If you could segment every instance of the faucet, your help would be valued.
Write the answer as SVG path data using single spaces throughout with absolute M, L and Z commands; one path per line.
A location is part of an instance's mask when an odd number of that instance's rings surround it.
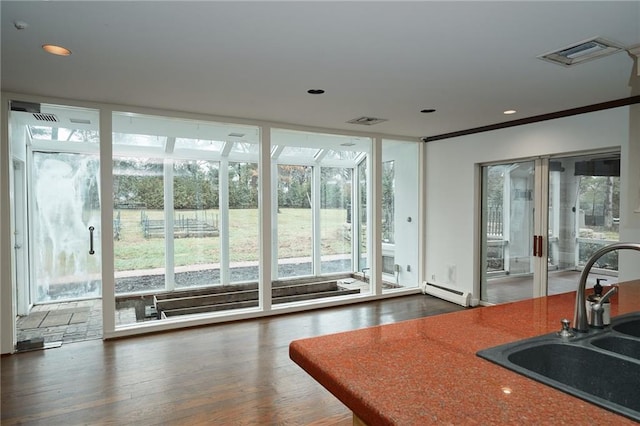
M 588 332 L 589 328 L 586 311 L 585 295 L 586 291 L 586 282 L 591 269 L 597 260 L 605 254 L 613 251 L 626 249 L 640 251 L 640 243 L 620 242 L 618 243 L 614 243 L 604 247 L 595 252 L 588 260 L 581 274 L 577 290 L 574 314 L 574 325 L 573 329 L 578 332 L 584 333 Z M 607 295 L 614 295 L 610 291 Z

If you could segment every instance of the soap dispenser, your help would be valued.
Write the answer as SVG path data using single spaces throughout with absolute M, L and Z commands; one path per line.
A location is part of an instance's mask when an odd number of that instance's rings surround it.
M 593 288 L 594 293 L 588 296 L 586 302 L 587 319 L 590 324 L 591 322 L 591 315 L 592 307 L 599 302 L 602 297 L 603 286 L 600 283 L 608 280 L 601 278 L 597 278 L 596 283 Z M 606 325 L 610 322 L 610 314 L 609 316 L 610 309 L 610 305 L 607 307 L 605 307 L 605 311 L 603 314 L 603 320 Z

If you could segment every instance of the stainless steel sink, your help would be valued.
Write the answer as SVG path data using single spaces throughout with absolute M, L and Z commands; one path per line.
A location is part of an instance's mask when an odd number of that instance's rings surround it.
M 601 330 L 591 330 L 587 333 L 578 333 L 575 337 L 563 338 L 553 333 L 490 348 L 479 351 L 477 355 L 513 371 L 612 411 L 640 422 L 640 335 L 640 312 L 614 318 L 611 326 Z

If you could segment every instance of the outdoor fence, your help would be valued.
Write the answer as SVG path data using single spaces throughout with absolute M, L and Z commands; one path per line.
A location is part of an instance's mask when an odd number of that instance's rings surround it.
M 219 235 L 218 214 L 210 214 L 207 218 L 207 212 L 203 211 L 203 219 L 186 217 L 184 214 L 174 216 L 173 227 L 173 232 L 174 238 L 187 238 L 191 237 L 195 238 L 210 237 L 214 237 Z M 145 211 L 141 211 L 141 225 L 143 234 L 145 238 L 164 238 L 166 228 L 165 219 L 150 219 L 148 215 Z

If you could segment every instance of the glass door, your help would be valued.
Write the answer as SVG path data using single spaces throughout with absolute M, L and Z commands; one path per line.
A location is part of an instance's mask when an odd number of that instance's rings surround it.
M 99 252 L 100 240 L 99 161 L 98 156 L 93 154 L 84 154 L 49 152 L 34 152 L 32 168 L 32 200 L 34 208 L 30 219 L 33 231 L 31 249 L 35 281 L 33 300 L 37 303 L 78 299 L 96 298 L 101 296 L 101 265 Z
M 593 253 L 604 246 L 619 241 L 620 159 L 620 153 L 610 153 L 551 158 L 549 164 L 549 185 L 548 250 L 548 294 L 556 294 L 576 290 L 577 285 L 582 267 Z M 612 252 L 600 259 L 589 277 L 588 285 L 592 286 L 598 279 L 607 281 L 602 285 L 608 285 L 617 282 L 618 265 L 616 252 Z
M 542 162 L 538 160 L 482 166 L 482 247 L 481 300 L 491 303 L 500 303 L 530 298 L 540 293 L 540 280 L 535 277 L 544 266 L 543 257 L 543 234 L 539 231 L 542 227 L 541 218 L 536 217 L 536 202 L 541 198 L 539 193 Z
M 547 158 L 528 161 L 482 166 L 482 240 L 481 300 L 490 303 L 501 303 L 546 295 L 575 291 L 583 266 L 594 252 L 605 245 L 619 241 L 619 217 L 620 153 L 614 152 Z M 611 284 L 617 281 L 617 253 L 611 253 L 600 260 L 589 277 L 588 286 L 593 285 L 599 279 Z

